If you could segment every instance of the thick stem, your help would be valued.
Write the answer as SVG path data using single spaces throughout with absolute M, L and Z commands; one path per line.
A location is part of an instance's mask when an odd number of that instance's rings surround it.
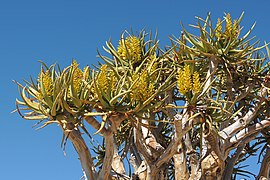
M 261 107 L 262 103 L 265 101 L 265 97 L 267 92 L 265 88 L 262 88 L 261 91 L 260 99 L 259 99 L 254 108 L 250 108 L 250 109 L 243 117 L 235 118 L 234 121 L 236 121 L 222 130 L 218 132 L 219 136 L 226 141 L 230 138 L 237 132 L 245 128 L 256 116 Z
M 119 156 L 117 147 L 115 141 L 114 144 L 114 154 L 113 158 L 112 167 L 113 171 L 114 171 L 118 174 L 124 175 L 125 174 L 126 174 L 124 167 L 124 164 L 122 160 L 121 156 Z
M 184 140 L 187 151 L 186 153 L 189 155 L 190 170 L 190 174 L 189 179 L 194 180 L 197 175 L 198 171 L 198 156 L 196 155 L 196 151 L 193 149 L 191 140 L 190 135 L 188 132 L 184 137 Z
M 226 167 L 225 165 L 225 169 L 223 173 L 223 178 L 224 180 L 228 180 L 231 179 L 231 178 L 233 171 L 234 166 L 242 152 L 243 148 L 244 150 L 245 144 L 241 144 L 241 145 L 237 147 L 236 151 L 232 155 L 231 157 L 228 157 Z
M 175 171 L 175 179 L 178 180 L 187 179 L 189 176 L 187 169 L 186 158 L 186 152 L 184 152 L 183 147 L 183 143 L 181 142 L 182 136 L 183 138 L 182 125 L 182 120 L 180 120 L 180 116 L 176 115 L 178 116 L 175 116 L 174 124 L 175 128 L 175 136 L 174 134 L 175 139 L 180 139 L 179 144 L 177 147 L 177 154 L 176 152 L 173 156 Z
M 69 139 L 71 141 L 79 156 L 79 159 L 81 163 L 83 170 L 87 178 L 87 180 L 92 180 L 96 179 L 95 175 L 95 171 L 93 162 L 88 148 L 84 140 L 81 135 L 80 131 L 76 128 L 74 128 L 74 125 L 68 123 L 67 128 L 71 130 L 72 131 L 68 131 L 64 129 L 63 128 L 64 133 Z
M 157 161 L 156 160 L 155 166 L 158 168 L 162 166 L 165 163 L 169 162 L 169 161 L 173 156 L 173 155 L 177 153 L 177 148 L 178 146 L 181 142 L 183 136 L 180 137 L 174 138 L 173 138 L 170 143 L 166 149 Z M 193 125 L 195 124 L 197 120 L 196 119 L 192 119 L 190 120 L 183 124 L 184 123 L 180 123 L 182 124 L 182 135 L 185 134 L 192 129 Z M 182 121 L 182 117 L 181 116 L 177 114 L 176 117 L 176 121 Z
M 114 153 L 114 144 L 113 133 L 112 133 L 107 136 L 103 137 L 105 138 L 105 143 L 106 147 L 105 152 L 105 156 L 103 162 L 102 168 L 100 172 L 98 180 L 99 179 L 105 180 L 109 179 L 109 176 L 111 171 L 113 159 Z
M 182 141 L 177 148 L 178 148 L 177 152 L 178 153 L 173 156 L 175 172 L 175 179 L 177 180 L 181 180 L 188 179 L 189 175 L 189 174 L 187 170 L 186 157 L 186 153 L 184 150 L 183 152 Z
M 109 134 L 110 133 L 112 133 L 105 128 L 107 127 L 102 127 L 104 128 L 100 129 L 101 127 L 101 125 L 94 117 L 90 116 L 85 116 L 84 118 L 89 125 L 90 125 L 98 131 L 99 129 L 100 131 L 100 133 L 105 136 Z

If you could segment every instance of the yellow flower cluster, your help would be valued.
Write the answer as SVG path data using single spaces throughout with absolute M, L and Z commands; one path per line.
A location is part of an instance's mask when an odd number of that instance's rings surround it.
M 228 13 L 225 18 L 225 22 L 226 22 L 225 26 L 225 30 L 223 34 L 222 29 L 222 24 L 220 19 L 219 17 L 216 25 L 216 31 L 215 29 L 216 36 L 218 39 L 222 39 L 220 38 L 225 37 L 227 39 L 232 38 L 236 38 L 239 32 L 239 26 L 236 19 L 235 21 L 234 19 L 234 23 L 232 23 L 232 19 L 230 14 Z
M 40 84 L 41 82 L 43 86 L 45 91 L 46 95 L 51 96 L 53 95 L 53 84 L 50 72 L 48 69 L 45 73 L 43 70 L 42 70 L 39 75 L 38 81 Z M 41 93 L 40 95 L 45 95 Z
M 138 37 L 133 36 L 129 36 L 124 40 L 120 40 L 119 43 L 118 49 L 117 51 L 121 58 L 125 60 L 130 60 L 134 63 L 141 61 L 141 56 L 142 54 L 140 40 Z
M 216 29 L 216 36 L 219 40 L 222 36 L 222 24 L 220 19 L 219 17 L 217 22 Z
M 117 83 L 117 79 L 113 72 L 110 72 L 109 77 L 110 75 L 109 81 L 110 79 L 110 86 L 111 90 L 115 90 L 116 88 Z
M 190 67 L 189 65 L 185 65 L 184 68 L 179 70 L 178 72 L 177 83 L 179 92 L 184 95 L 188 92 L 191 91 L 195 94 L 200 92 L 200 82 L 199 73 L 195 71 L 192 75 L 190 71 Z
M 96 82 L 99 89 L 100 90 L 106 93 L 108 93 L 109 86 L 111 91 L 115 90 L 117 85 L 117 79 L 113 72 L 111 70 L 109 73 L 108 68 L 108 66 L 107 65 L 103 65 L 100 67 L 100 71 L 97 77 Z
M 231 17 L 232 16 L 228 13 L 226 16 L 226 22 L 224 35 L 227 37 L 230 37 L 231 34 L 233 29 L 233 25 Z
M 73 77 L 73 86 L 76 93 L 79 93 L 81 87 L 83 76 L 83 72 L 78 66 L 78 64 L 75 60 L 72 62 L 72 66 L 77 69 L 74 70 Z
M 154 89 L 154 84 L 148 81 L 148 74 L 145 70 L 143 73 L 138 74 L 134 74 L 132 78 L 133 81 L 137 81 L 136 82 L 132 88 L 131 96 L 131 100 L 134 101 L 139 101 L 143 102 L 149 98 L 153 94 L 155 90 Z
M 106 92 L 108 88 L 108 79 L 107 74 L 108 70 L 107 69 L 107 65 L 102 65 L 100 68 L 100 72 L 97 77 L 97 81 L 96 81 L 98 86 L 102 91 Z

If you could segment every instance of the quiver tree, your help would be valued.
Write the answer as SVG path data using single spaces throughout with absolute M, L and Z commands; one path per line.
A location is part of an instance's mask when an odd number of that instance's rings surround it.
M 270 86 L 269 81 L 267 57 L 263 50 L 265 46 L 268 53 L 267 44 L 260 46 L 259 42 L 249 37 L 254 26 L 246 33 L 242 35 L 242 28 L 240 24 L 242 17 L 233 21 L 229 13 L 222 20 L 218 19 L 217 23 L 213 23 L 209 15 L 205 19 L 197 18 L 198 22 L 194 27 L 199 31 L 199 35 L 194 35 L 186 31 L 184 27 L 180 38 L 171 37 L 171 46 L 164 49 L 160 49 L 156 35 L 148 34 L 143 31 L 137 35 L 126 32 L 122 34 L 117 47 L 113 45 L 111 41 L 106 42 L 104 49 L 109 56 L 98 53 L 103 62 L 93 69 L 87 66 L 82 70 L 74 59 L 71 65 L 62 70 L 56 64 L 49 67 L 42 63 L 41 70 L 37 78 L 26 81 L 26 85 L 19 84 L 21 100 L 16 100 L 17 111 L 26 120 L 39 120 L 43 123 L 42 127 L 55 123 L 61 127 L 64 137 L 72 142 L 78 154 L 86 179 L 227 179 L 235 178 L 237 174 L 249 176 L 253 174 L 244 170 L 240 163 L 260 151 L 259 159 L 265 155 L 258 178 L 263 177 L 269 178 L 270 161 L 268 143 L 270 121 L 268 117 L 269 113 L 269 102 L 268 93 Z M 97 145 L 90 143 L 92 139 L 89 127 L 95 129 L 95 134 L 99 134 L 104 143 Z

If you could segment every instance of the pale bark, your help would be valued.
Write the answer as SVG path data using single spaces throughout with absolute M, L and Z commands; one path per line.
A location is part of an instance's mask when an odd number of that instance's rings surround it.
M 174 134 L 175 139 L 180 139 L 179 144 L 177 147 L 177 153 L 174 154 L 173 157 L 175 169 L 175 179 L 177 180 L 181 180 L 188 179 L 189 175 L 187 168 L 186 159 L 186 153 L 183 148 L 182 137 L 183 137 L 182 130 L 182 122 L 183 120 L 181 116 L 179 115 L 175 115 L 174 118 L 175 136 Z M 187 118 L 189 117 L 184 117 Z
M 94 166 L 93 161 L 88 148 L 84 140 L 81 135 L 80 131 L 76 128 L 75 128 L 73 124 L 68 124 L 66 125 L 67 129 L 63 129 L 65 136 L 67 136 L 70 141 L 71 141 L 79 156 L 79 159 L 81 163 L 82 167 L 86 177 L 87 177 L 87 180 L 94 180 L 96 179 L 96 175 Z M 61 127 L 63 127 L 62 125 Z
M 231 138 L 230 137 L 229 143 L 232 144 L 239 142 L 243 139 L 255 133 L 257 133 L 263 129 L 269 127 L 270 125 L 270 120 L 264 120 L 260 122 L 259 122 L 254 125 L 248 127 L 244 129 L 243 129 L 236 134 L 236 135 Z
M 245 128 L 250 122 L 251 121 L 256 117 L 257 113 L 261 107 L 261 104 L 264 102 L 265 98 L 263 97 L 261 97 L 259 101 L 257 103 L 254 108 L 250 108 L 250 109 L 246 114 L 245 116 L 240 118 L 236 118 L 234 123 L 228 126 L 219 132 L 219 136 L 221 136 L 225 141 L 230 138 L 237 132 Z
M 106 136 L 110 133 L 112 132 L 108 131 L 106 127 L 101 128 L 101 124 L 92 116 L 85 116 L 84 118 L 89 125 L 90 125 L 94 128 L 96 129 L 94 130 L 100 131 L 101 134 Z
M 114 171 L 118 174 L 126 174 L 124 166 L 122 159 L 115 150 L 115 152 L 113 158 L 112 167 L 113 171 Z
M 113 137 L 113 133 L 112 133 L 109 135 L 104 137 L 105 139 L 105 143 L 106 147 L 105 152 L 105 156 L 103 162 L 102 168 L 99 174 L 99 178 L 98 179 L 106 180 L 110 178 L 109 177 L 111 171 L 113 159 L 114 151 L 114 145 L 113 141 L 114 141 Z
M 189 175 L 189 172 L 187 170 L 186 157 L 186 153 L 183 149 L 182 145 L 182 141 L 178 146 L 178 150 L 177 150 L 178 152 L 173 156 L 175 172 L 175 179 L 178 180 L 184 180 L 188 179 Z

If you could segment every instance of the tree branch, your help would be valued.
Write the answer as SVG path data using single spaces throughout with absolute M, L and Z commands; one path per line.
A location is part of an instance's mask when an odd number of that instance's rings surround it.
M 120 157 L 118 153 L 118 149 L 114 140 L 114 152 L 112 166 L 113 171 L 114 171 L 118 174 L 122 174 L 122 175 L 126 174 L 123 161 L 122 160 L 121 155 Z
M 245 145 L 246 144 L 242 144 L 238 146 L 236 150 L 232 155 L 232 156 L 227 158 L 227 163 L 225 167 L 224 174 L 223 172 L 223 177 L 224 179 L 228 178 L 226 179 L 231 179 L 231 176 L 233 172 L 233 168 L 234 168 L 236 162 L 241 154 L 243 149 L 244 149 Z
M 111 171 L 113 158 L 114 152 L 114 145 L 113 141 L 114 141 L 113 137 L 113 133 L 112 133 L 107 136 L 104 136 L 105 140 L 105 148 L 106 146 L 105 152 L 105 156 L 103 162 L 102 168 L 100 172 L 99 177 L 98 179 L 102 179 L 106 180 L 110 178 L 109 177 Z
M 187 172 L 186 155 L 186 151 L 185 153 L 183 149 L 182 136 L 183 138 L 182 129 L 182 120 L 180 116 L 176 114 L 174 117 L 175 134 L 174 137 L 176 139 L 180 139 L 179 144 L 177 147 L 176 152 L 177 153 L 174 153 L 173 157 L 175 169 L 175 176 L 176 180 L 186 179 L 189 177 L 189 173 Z M 187 116 L 186 118 L 188 118 Z
M 103 134 L 105 139 L 105 147 L 106 147 L 105 151 L 105 155 L 101 171 L 99 175 L 99 179 L 103 179 L 106 180 L 108 179 L 112 168 L 112 164 L 114 156 L 114 135 L 112 131 L 117 131 L 117 129 L 121 123 L 126 117 L 125 115 L 118 113 L 112 113 L 107 116 L 107 120 L 109 123 L 106 133 Z
M 258 180 L 261 179 L 266 178 L 264 179 L 269 179 L 270 177 L 270 149 L 268 146 L 266 152 L 266 153 L 262 162 L 261 165 L 260 171 L 257 177 Z
M 232 144 L 239 142 L 243 139 L 255 133 L 257 133 L 263 129 L 269 126 L 270 126 L 270 120 L 264 120 L 262 121 L 257 123 L 244 129 L 243 129 L 240 131 L 235 135 L 231 138 L 230 137 L 229 143 Z
M 178 146 L 181 142 L 183 135 L 184 134 L 185 134 L 192 129 L 194 123 L 195 124 L 197 120 L 198 119 L 192 119 L 186 122 L 186 123 L 182 125 L 182 135 L 176 138 L 172 139 L 170 143 L 166 149 L 157 161 L 156 160 L 155 166 L 158 168 L 162 166 L 165 163 L 169 162 L 169 161 L 173 156 L 173 155 L 177 153 L 177 148 Z M 182 115 L 181 117 L 178 113 L 175 117 L 175 120 L 177 128 L 181 128 L 177 125 L 179 124 L 182 124 Z
M 88 124 L 92 126 L 92 127 L 98 131 L 99 129 L 100 131 L 100 133 L 105 136 L 108 136 L 111 131 L 108 131 L 106 127 L 102 127 L 104 128 L 100 129 L 101 128 L 101 124 L 92 116 L 84 116 L 83 118 L 85 119 Z
M 239 131 L 246 127 L 245 126 L 249 124 L 251 120 L 253 120 L 257 114 L 257 113 L 261 107 L 261 105 L 264 101 L 266 99 L 263 97 L 265 96 L 261 97 L 257 104 L 256 103 L 255 107 L 250 109 L 244 117 L 240 118 L 236 118 L 235 122 L 232 124 L 228 126 L 222 130 L 218 133 L 225 141 L 230 138 L 231 138 L 233 134 L 234 134 L 238 131 Z
M 151 153 L 151 150 L 147 147 L 143 141 L 144 141 L 143 136 L 141 131 L 136 128 L 134 128 L 134 144 L 135 144 L 137 149 L 141 154 L 146 161 L 147 163 L 151 163 L 153 161 L 153 157 Z
M 79 159 L 81 163 L 83 169 L 87 178 L 87 180 L 94 180 L 96 179 L 96 175 L 94 166 L 91 155 L 87 146 L 83 138 L 82 137 L 80 132 L 79 129 L 76 128 L 75 129 L 73 124 L 69 123 L 70 124 L 66 124 L 66 128 L 68 129 L 64 129 L 62 125 L 61 126 L 64 132 L 65 136 L 67 136 L 70 141 L 71 141 L 79 156 Z

